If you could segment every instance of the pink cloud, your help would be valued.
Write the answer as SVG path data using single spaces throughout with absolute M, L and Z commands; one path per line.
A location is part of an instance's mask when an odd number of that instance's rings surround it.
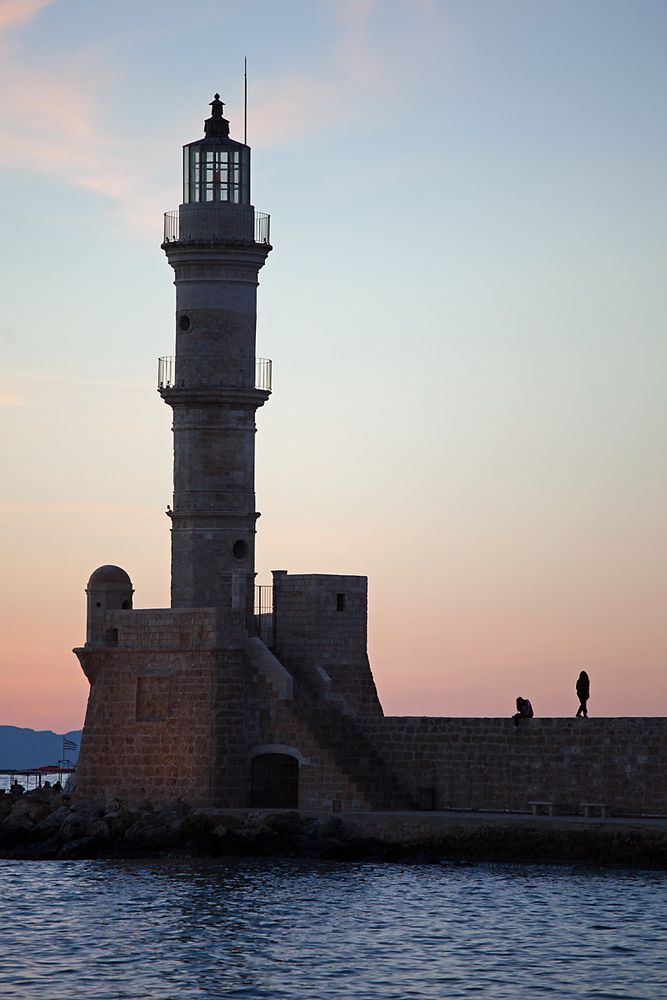
M 435 71 L 442 72 L 443 59 L 449 52 L 449 40 L 453 33 L 449 18 L 435 0 L 413 0 L 409 3 L 398 2 L 390 5 L 373 0 L 336 0 L 329 6 L 335 18 L 336 30 L 327 56 L 315 77 L 291 69 L 274 78 L 254 78 L 250 67 L 249 138 L 252 145 L 269 146 L 292 140 L 295 136 L 329 127 L 336 122 L 372 119 L 383 120 L 406 102 L 405 74 L 425 80 Z M 383 32 L 375 32 L 373 19 L 382 20 Z M 237 122 L 241 119 L 240 109 L 234 109 L 233 116 Z
M 92 86 L 86 61 L 74 62 L 68 73 L 57 79 L 20 64 L 9 48 L 0 71 L 0 156 L 5 165 L 32 169 L 61 178 L 74 185 L 97 193 L 117 204 L 130 223 L 141 229 L 146 215 L 146 200 L 141 178 L 132 174 L 127 166 L 128 159 L 123 142 L 99 126 L 99 103 L 94 88 L 104 85 L 99 72 Z M 160 214 L 151 214 L 151 234 L 155 235 L 155 220 Z M 40 120 L 40 130 L 34 130 L 34 120 Z
M 113 134 L 106 123 L 101 123 L 102 92 L 112 90 L 115 72 L 106 71 L 100 60 L 83 51 L 70 54 L 66 65 L 59 65 L 58 73 L 30 62 L 11 31 L 32 19 L 56 0 L 0 0 L 0 162 L 8 166 L 26 168 L 63 179 L 70 184 L 102 195 L 113 203 L 131 227 L 154 237 L 162 208 L 159 192 L 149 191 L 148 180 L 137 173 L 128 154 L 127 140 Z
M 74 51 L 57 69 L 33 64 L 11 32 L 36 17 L 55 0 L 0 0 L 0 164 L 42 172 L 103 196 L 133 230 L 155 239 L 156 223 L 169 200 L 169 192 L 157 189 L 149 168 L 131 155 L 130 140 L 112 132 L 98 110 L 112 98 L 118 68 L 106 68 L 98 52 Z M 441 68 L 443 48 L 451 30 L 437 0 L 413 0 L 409 3 L 372 0 L 336 0 L 328 5 L 333 19 L 332 40 L 315 73 L 309 75 L 291 67 L 273 78 L 254 77 L 250 66 L 249 139 L 252 145 L 276 145 L 344 121 L 383 120 L 405 102 L 405 74 L 425 76 L 436 66 Z M 240 108 L 233 113 L 234 121 L 241 122 Z
M 0 0 L 0 30 L 10 29 L 21 25 L 31 20 L 46 7 L 57 1 L 55 0 Z

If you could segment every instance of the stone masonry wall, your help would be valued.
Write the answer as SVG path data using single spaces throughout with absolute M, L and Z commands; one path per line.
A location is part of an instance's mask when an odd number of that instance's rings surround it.
M 117 631 L 117 647 L 132 649 L 219 649 L 232 636 L 244 636 L 245 616 L 243 610 L 228 608 L 202 608 L 197 609 L 148 609 L 121 611 L 108 611 L 105 616 L 105 626 L 107 630 L 112 628 Z
M 367 577 L 314 574 L 289 575 L 277 570 L 274 574 L 274 651 L 282 663 L 325 698 L 333 696 L 343 699 L 351 713 L 365 715 L 382 713 L 367 655 Z
M 357 720 L 403 785 L 419 798 L 419 789 L 434 789 L 436 808 L 527 811 L 531 801 L 553 801 L 562 813 L 580 814 L 582 802 L 606 803 L 612 815 L 667 815 L 667 718 L 524 719 L 516 729 L 510 719 L 454 718 L 393 718 Z
M 180 798 L 195 806 L 244 807 L 247 803 L 244 768 L 247 752 L 245 737 L 245 676 L 242 649 L 220 647 L 225 616 L 210 608 L 177 613 L 167 610 L 108 612 L 107 623 L 118 642 L 117 648 L 80 648 L 75 651 L 91 684 L 78 767 L 77 790 L 82 796 L 103 799 L 118 797 L 130 803 L 161 802 Z M 196 640 L 199 648 L 187 648 Z
M 277 697 L 266 682 L 256 675 L 249 678 L 248 697 L 247 732 L 250 750 L 246 768 L 247 786 L 250 790 L 250 776 L 251 754 L 267 747 L 275 748 L 270 752 L 281 752 L 299 756 L 299 807 L 303 809 L 330 809 L 332 800 L 340 800 L 346 810 L 366 810 L 372 807 L 363 788 L 341 770 L 332 747 L 327 746 L 326 720 L 323 714 L 321 728 L 313 728 L 294 701 Z

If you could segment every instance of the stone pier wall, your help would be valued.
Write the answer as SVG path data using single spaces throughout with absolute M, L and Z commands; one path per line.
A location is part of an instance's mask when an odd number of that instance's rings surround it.
M 530 801 L 551 801 L 564 814 L 578 815 L 584 802 L 606 803 L 612 816 L 667 815 L 667 718 L 524 719 L 516 729 L 510 719 L 389 717 L 356 721 L 406 789 L 426 806 L 432 789 L 436 808 L 527 811 Z

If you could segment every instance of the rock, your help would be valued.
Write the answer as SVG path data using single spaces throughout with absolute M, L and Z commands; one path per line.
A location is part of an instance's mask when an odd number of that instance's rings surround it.
M 388 860 L 392 857 L 394 846 L 376 837 L 352 838 L 344 840 L 334 840 L 329 853 L 323 855 L 324 857 L 345 860 L 368 860 L 376 862 Z
M 51 805 L 47 803 L 34 798 L 29 793 L 22 796 L 18 797 L 14 803 L 11 813 L 12 818 L 17 819 L 21 816 L 27 816 L 34 823 L 38 823 L 51 813 Z
M 300 832 L 302 828 L 302 822 L 300 814 L 295 811 L 290 811 L 266 815 L 263 820 L 265 826 L 269 827 L 277 833 L 282 834 L 288 834 L 292 835 Z
M 135 849 L 146 850 L 150 852 L 163 852 L 174 845 L 174 836 L 170 829 L 154 814 L 142 814 L 124 831 L 124 840 Z
M 303 823 L 303 832 L 309 837 L 317 839 L 342 839 L 345 835 L 344 823 L 340 817 L 329 817 L 325 818 L 310 819 Z
M 108 824 L 102 819 L 91 820 L 87 825 L 87 836 L 94 837 L 100 844 L 109 841 L 111 838 L 111 834 Z
M 97 800 L 83 799 L 77 799 L 73 802 L 72 809 L 84 822 L 99 818 L 105 812 L 105 803 Z
M 278 836 L 275 830 L 264 824 L 259 825 L 248 829 L 241 834 L 245 839 L 248 845 L 253 847 L 253 853 L 266 854 L 272 854 L 279 850 L 282 838 Z
M 99 853 L 99 842 L 95 836 L 85 836 L 68 842 L 61 847 L 57 855 L 58 860 L 70 860 L 96 858 Z
M 30 858 L 34 860 L 45 860 L 56 859 L 62 847 L 62 841 L 58 838 L 51 838 L 32 845 L 30 849 Z
M 223 826 L 232 831 L 238 830 L 244 828 L 248 822 L 236 814 L 226 813 L 222 810 L 209 811 L 207 810 L 194 810 L 192 813 L 193 820 L 200 819 L 205 822 L 210 832 L 214 832 L 219 826 Z
M 71 811 L 68 805 L 59 805 L 37 824 L 37 832 L 41 835 L 45 836 L 49 838 L 59 833 L 61 827 L 65 820 L 70 814 Z
M 77 840 L 92 835 L 90 831 L 97 828 L 98 817 L 83 814 L 72 810 L 64 819 L 61 826 L 58 834 L 63 842 L 67 842 Z
M 25 814 L 21 814 L 14 816 L 13 811 L 4 821 L 2 827 L 3 833 L 8 833 L 15 834 L 21 832 L 28 832 L 33 830 L 34 824 L 32 820 Z
M 112 809 L 104 813 L 102 818 L 107 825 L 113 838 L 119 838 L 123 836 L 125 832 L 135 819 L 135 814 L 118 803 L 118 807 Z

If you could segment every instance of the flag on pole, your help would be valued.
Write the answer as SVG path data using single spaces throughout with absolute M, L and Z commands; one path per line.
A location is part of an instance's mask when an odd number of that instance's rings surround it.
M 75 750 L 78 748 L 76 743 L 63 737 L 63 750 Z

